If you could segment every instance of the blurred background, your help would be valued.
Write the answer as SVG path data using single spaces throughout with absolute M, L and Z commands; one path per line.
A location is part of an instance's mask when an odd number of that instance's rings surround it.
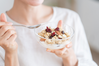
M 44 4 L 46 5 L 60 7 L 66 8 L 76 11 L 80 16 L 85 29 L 89 44 L 90 44 L 91 49 L 94 61 L 99 65 L 99 0 L 45 0 Z M 14 0 L 0 0 L 0 14 L 3 13 L 8 10 L 12 7 L 13 3 Z

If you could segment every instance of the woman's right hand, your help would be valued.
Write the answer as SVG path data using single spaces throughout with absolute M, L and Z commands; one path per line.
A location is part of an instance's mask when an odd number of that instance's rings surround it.
M 16 52 L 17 52 L 18 45 L 17 44 L 15 41 L 16 37 L 17 37 L 15 29 L 12 25 L 12 23 L 9 23 L 7 22 L 5 14 L 1 14 L 0 17 L 0 46 L 6 51 L 4 52 L 12 54 Z

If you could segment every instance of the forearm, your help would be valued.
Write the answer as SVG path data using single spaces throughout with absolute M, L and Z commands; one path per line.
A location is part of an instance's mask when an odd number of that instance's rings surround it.
M 65 58 L 63 58 L 63 62 L 64 66 L 78 66 L 78 60 L 75 54 L 74 53 Z
M 6 53 L 5 54 L 5 66 L 19 66 L 18 56 L 17 53 L 12 54 Z
M 77 66 L 78 64 L 78 60 L 76 59 L 71 59 L 73 60 L 67 59 L 63 59 L 63 65 L 66 66 Z

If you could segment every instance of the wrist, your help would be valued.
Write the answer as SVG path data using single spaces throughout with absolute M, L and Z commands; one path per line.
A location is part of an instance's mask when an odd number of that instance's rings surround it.
M 17 54 L 17 50 L 11 51 L 6 51 L 5 49 L 5 53 L 8 55 L 16 55 Z
M 75 57 L 73 56 L 68 56 L 70 57 L 63 58 L 62 57 L 64 66 L 77 66 L 78 62 L 77 57 L 76 59 L 76 55 Z
M 5 56 L 10 59 L 16 57 L 17 57 L 17 52 L 12 53 L 6 52 L 5 51 Z
M 17 51 L 12 53 L 8 52 L 5 52 L 5 57 L 9 59 L 9 61 L 11 61 L 15 58 L 17 57 Z
M 5 66 L 19 66 L 18 57 L 17 52 L 13 53 L 6 52 L 5 55 Z

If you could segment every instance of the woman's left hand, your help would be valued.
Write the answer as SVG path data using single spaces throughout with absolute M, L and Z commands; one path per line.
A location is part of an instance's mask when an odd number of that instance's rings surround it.
M 72 43 L 67 44 L 69 45 L 65 45 L 67 46 L 61 49 L 53 50 L 47 49 L 48 52 L 55 53 L 57 56 L 62 58 L 63 60 L 63 62 L 64 66 L 77 66 L 77 62 L 78 62 L 75 54 L 72 48 Z
M 57 56 L 62 58 L 63 60 L 63 62 L 64 66 L 77 66 L 78 63 L 77 58 L 72 48 L 72 43 L 67 44 L 64 48 L 60 49 L 54 50 L 47 49 L 48 52 L 55 53 Z M 61 19 L 58 23 L 57 27 L 62 28 L 62 21 Z

